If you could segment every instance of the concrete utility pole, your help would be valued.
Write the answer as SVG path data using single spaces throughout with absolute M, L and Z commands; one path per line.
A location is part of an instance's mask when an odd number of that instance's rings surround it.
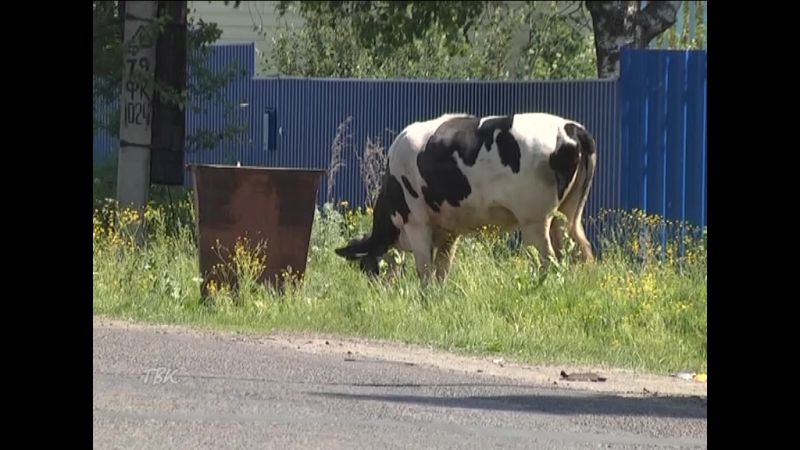
M 150 161 L 152 102 L 154 91 L 153 77 L 156 59 L 156 29 L 148 34 L 152 21 L 156 18 L 158 1 L 125 1 L 125 12 L 123 41 L 127 50 L 123 54 L 124 69 L 122 77 L 121 111 L 119 140 L 120 144 L 118 164 L 117 191 L 117 199 L 122 208 L 134 207 L 139 211 L 140 221 L 139 225 L 143 225 L 143 213 L 149 197 L 150 177 Z M 137 226 L 136 231 L 137 240 L 141 240 L 144 236 L 142 226 Z

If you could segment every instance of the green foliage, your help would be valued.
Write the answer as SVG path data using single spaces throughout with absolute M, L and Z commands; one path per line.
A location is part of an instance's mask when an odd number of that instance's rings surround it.
M 116 198 L 116 183 L 118 164 L 118 153 L 112 153 L 107 159 L 101 162 L 93 162 L 93 199 L 94 207 L 98 207 L 106 198 Z
M 666 40 L 666 48 L 691 50 L 704 49 L 706 46 L 706 28 L 703 22 L 704 15 L 706 14 L 706 2 L 702 0 L 682 1 L 680 14 L 682 15 L 682 28 L 672 27 L 654 39 L 651 44 L 651 48 L 663 48 Z M 694 23 L 691 23 L 689 9 L 692 2 L 695 8 Z M 690 38 L 690 30 L 694 27 L 694 35 Z
M 325 18 L 319 25 L 334 29 L 341 25 L 341 19 L 346 17 L 355 32 L 354 36 L 361 47 L 368 48 L 375 52 L 380 59 L 390 57 L 395 50 L 416 40 L 426 38 L 431 27 L 443 30 L 446 35 L 454 39 L 463 38 L 469 29 L 480 16 L 486 6 L 493 2 L 483 1 L 440 1 L 434 2 L 402 1 L 278 1 L 277 11 L 281 14 L 293 9 L 305 17 Z
M 113 1 L 93 1 L 93 134 L 101 128 L 106 129 L 111 135 L 117 137 L 119 132 L 120 111 L 117 109 L 110 111 L 105 119 L 98 118 L 97 108 L 119 99 L 121 92 L 121 83 L 124 66 L 123 57 L 122 27 L 117 2 Z M 178 105 L 182 108 L 189 108 L 196 112 L 202 111 L 199 102 L 217 97 L 222 89 L 231 79 L 244 73 L 244 69 L 232 64 L 219 71 L 213 72 L 203 67 L 203 62 L 209 52 L 209 46 L 221 37 L 222 32 L 215 23 L 208 23 L 187 17 L 189 31 L 187 45 L 188 52 L 187 65 L 195 76 L 187 80 L 186 90 L 180 93 L 166 86 L 155 85 L 155 88 L 166 103 Z M 221 140 L 237 136 L 246 129 L 242 126 L 228 123 L 222 130 L 199 130 L 195 134 L 187 136 L 190 148 L 195 150 L 212 148 Z M 141 39 L 152 39 L 161 34 L 169 18 L 165 16 L 160 16 L 146 28 Z M 230 102 L 226 107 L 226 113 L 230 114 L 238 106 L 238 102 Z M 233 7 L 238 7 L 240 2 L 225 2 L 225 4 L 234 3 Z M 136 76 L 142 76 L 140 72 Z
M 593 76 L 596 67 L 591 31 L 586 21 L 575 20 L 583 12 L 580 8 L 566 11 L 554 2 L 529 2 L 516 6 L 497 2 L 347 2 L 281 2 L 282 11 L 293 11 L 305 20 L 300 27 L 283 26 L 272 36 L 273 46 L 271 55 L 267 55 L 267 64 L 282 74 L 321 77 L 481 79 L 554 79 L 583 78 Z M 397 36 L 389 41 L 379 37 L 389 34 Z M 405 9 L 400 10 L 398 4 L 407 4 Z
M 522 18 L 528 30 L 527 37 L 521 48 L 522 55 L 517 59 L 517 70 L 515 78 L 526 79 L 576 79 L 596 76 L 596 58 L 590 24 L 579 4 L 575 7 L 560 8 L 556 2 L 547 2 L 547 8 L 541 6 L 545 2 L 538 2 L 539 12 L 521 11 L 516 15 L 523 14 Z M 508 21 L 507 17 L 499 16 L 496 20 Z M 529 8 L 533 2 L 526 2 Z

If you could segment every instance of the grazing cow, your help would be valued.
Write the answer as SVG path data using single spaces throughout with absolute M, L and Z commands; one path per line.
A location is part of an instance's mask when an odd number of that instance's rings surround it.
M 437 252 L 435 264 L 437 278 L 442 281 L 447 277 L 460 236 L 473 232 L 486 225 L 493 225 L 505 230 L 520 228 L 526 246 L 534 246 L 545 269 L 550 258 L 561 253 L 560 226 L 551 227 L 555 210 L 566 215 L 568 232 L 577 243 L 585 262 L 593 261 L 593 254 L 582 225 L 583 210 L 592 185 L 597 160 L 595 139 L 581 124 L 553 115 L 542 113 L 525 113 L 506 116 L 478 117 L 466 114 L 446 114 L 431 120 L 412 123 L 403 129 L 389 148 L 386 172 L 374 209 L 371 233 L 335 250 L 336 254 L 349 260 L 359 260 L 362 272 L 378 275 L 378 260 L 391 248 L 413 252 L 423 288 L 428 284 L 431 274 L 434 248 Z

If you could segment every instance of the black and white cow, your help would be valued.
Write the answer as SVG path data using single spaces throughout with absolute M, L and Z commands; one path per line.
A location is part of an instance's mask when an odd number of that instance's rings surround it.
M 334 251 L 347 260 L 359 260 L 362 272 L 378 275 L 378 260 L 391 248 L 413 252 L 422 285 L 428 285 L 433 265 L 433 249 L 437 250 L 435 266 L 437 276 L 442 282 L 447 277 L 460 236 L 473 232 L 486 225 L 493 225 L 505 230 L 520 229 L 526 246 L 535 246 L 543 266 L 547 267 L 550 257 L 561 253 L 560 226 L 551 226 L 555 211 L 559 210 L 567 219 L 567 230 L 578 245 L 585 263 L 594 261 L 593 253 L 582 226 L 582 213 L 593 182 L 597 158 L 595 139 L 581 124 L 553 115 L 542 113 L 525 113 L 506 116 L 478 117 L 466 114 L 446 114 L 431 120 L 412 123 L 403 129 L 389 148 L 385 177 L 374 207 L 372 232 Z

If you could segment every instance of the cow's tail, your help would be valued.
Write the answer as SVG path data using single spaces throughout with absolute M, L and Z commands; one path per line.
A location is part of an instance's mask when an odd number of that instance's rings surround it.
M 576 138 L 580 144 L 580 153 L 582 157 L 583 174 L 584 178 L 583 184 L 581 188 L 581 198 L 577 205 L 575 212 L 575 220 L 580 220 L 592 186 L 596 170 L 597 154 L 596 142 L 590 133 L 581 126 L 576 131 Z
M 575 206 L 575 210 L 573 216 L 576 223 L 580 223 L 583 216 L 583 210 L 586 206 L 586 202 L 589 198 L 589 191 L 591 191 L 594 180 L 594 175 L 597 168 L 597 145 L 591 134 L 584 127 L 578 127 L 575 131 L 575 138 L 580 144 L 581 166 L 577 169 L 583 172 L 583 183 L 581 186 L 580 198 Z M 591 249 L 586 249 L 586 251 L 591 253 Z M 576 181 L 581 179 L 577 177 Z

